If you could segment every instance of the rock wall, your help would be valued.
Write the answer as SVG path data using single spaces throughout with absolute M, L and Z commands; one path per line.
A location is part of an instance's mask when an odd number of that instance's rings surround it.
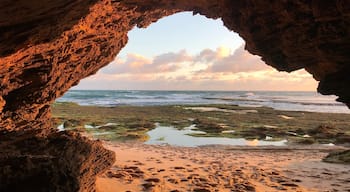
M 205 15 L 210 18 L 221 18 L 228 29 L 238 32 L 246 40 L 246 47 L 250 52 L 261 56 L 266 63 L 281 71 L 292 71 L 304 68 L 321 82 L 318 91 L 324 94 L 335 94 L 339 96 L 339 101 L 350 104 L 350 93 L 346 86 L 348 82 L 350 39 L 350 6 L 346 0 L 328 1 L 317 0 L 311 1 L 272 1 L 268 3 L 256 0 L 240 0 L 236 1 L 224 0 L 215 1 L 205 0 L 195 0 L 191 1 L 179 0 L 175 1 L 133 0 L 110 0 L 70 1 L 56 0 L 48 2 L 44 0 L 28 1 L 22 0 L 17 3 L 8 0 L 1 3 L 0 20 L 0 105 L 1 117 L 0 130 L 30 130 L 34 128 L 51 127 L 48 123 L 50 104 L 81 79 L 95 73 L 100 68 L 108 64 L 127 43 L 127 32 L 135 26 L 145 27 L 163 17 L 181 11 L 191 11 Z
M 55 132 L 50 123 L 50 105 L 56 98 L 61 96 L 81 79 L 97 72 L 97 70 L 111 62 L 118 53 L 127 43 L 127 34 L 134 26 L 145 27 L 163 17 L 182 11 L 190 11 L 204 15 L 210 18 L 221 18 L 227 28 L 239 33 L 246 42 L 246 49 L 254 54 L 260 55 L 266 63 L 281 71 L 292 71 L 304 68 L 313 75 L 316 80 L 320 81 L 318 92 L 325 94 L 334 94 L 339 96 L 339 100 L 350 106 L 350 75 L 350 53 L 350 3 L 346 0 L 336 0 L 332 1 L 316 0 L 309 1 L 299 0 L 270 1 L 250 0 L 191 0 L 52 0 L 34 0 L 30 1 L 22 0 L 17 1 L 1 0 L 0 5 L 0 136 L 6 138 L 9 134 L 16 135 L 13 139 L 24 141 L 30 137 L 50 138 Z M 81 142 L 88 147 L 93 143 Z M 83 139 L 67 136 L 79 140 Z
M 88 140 L 75 133 L 60 132 L 52 134 L 45 138 L 36 136 L 27 138 L 19 141 L 17 134 L 8 134 L 7 137 L 2 136 L 0 145 L 1 149 L 0 154 L 0 191 L 5 192 L 16 191 L 20 192 L 25 191 L 47 192 L 68 191 L 94 191 L 95 185 L 95 179 L 96 175 L 105 170 L 114 163 L 114 153 L 103 148 L 101 143 Z

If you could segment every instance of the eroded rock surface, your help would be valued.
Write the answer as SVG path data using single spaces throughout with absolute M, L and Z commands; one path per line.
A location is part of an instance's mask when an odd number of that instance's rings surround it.
M 92 74 L 110 62 L 127 42 L 127 32 L 135 26 L 145 27 L 163 17 L 181 11 L 191 11 L 205 15 L 210 18 L 221 18 L 228 29 L 238 32 L 246 40 L 246 47 L 250 52 L 261 56 L 266 63 L 282 71 L 291 71 L 303 68 L 313 74 L 315 78 L 321 82 L 318 90 L 325 94 L 335 94 L 340 96 L 339 100 L 345 103 L 350 104 L 350 93 L 347 86 L 350 80 L 348 74 L 349 68 L 350 32 L 350 7 L 347 1 L 276 1 L 267 3 L 255 0 L 246 0 L 234 1 L 226 0 L 214 1 L 204 0 L 184 1 L 123 0 L 115 1 L 108 0 L 88 1 L 64 1 L 58 0 L 47 2 L 43 0 L 38 0 L 30 3 L 24 0 L 19 2 L 5 1 L 1 7 L 0 34 L 1 45 L 0 50 L 0 91 L 1 129 L 12 130 L 24 130 L 36 128 L 49 127 L 48 122 L 50 104 L 81 79 Z M 10 10 L 14 19 L 8 19 Z
M 33 136 L 23 139 L 18 139 L 20 136 L 15 133 L 0 136 L 1 141 L 0 162 L 0 191 L 53 191 L 94 191 L 95 185 L 95 179 L 96 175 L 105 170 L 114 163 L 114 153 L 103 148 L 101 143 L 88 140 L 87 138 L 82 137 L 75 133 L 60 132 L 51 134 L 47 138 Z
M 206 16 L 210 18 L 221 18 L 228 29 L 238 32 L 246 40 L 246 49 L 254 54 L 260 55 L 265 62 L 279 70 L 288 72 L 304 68 L 313 75 L 315 79 L 320 81 L 318 91 L 324 94 L 334 94 L 339 96 L 339 100 L 350 106 L 350 77 L 349 53 L 350 47 L 350 5 L 347 0 L 324 1 L 320 0 L 307 1 L 297 0 L 276 1 L 244 0 L 220 0 L 216 1 L 208 0 L 90 0 L 35 0 L 31 1 L 21 0 L 17 1 L 3 0 L 0 5 L 0 133 L 5 136 L 16 131 L 17 139 L 31 138 L 28 136 L 47 138 L 52 132 L 50 121 L 50 105 L 57 97 L 61 96 L 81 79 L 97 72 L 97 70 L 111 62 L 118 53 L 127 43 L 127 32 L 135 26 L 145 27 L 163 17 L 182 11 L 192 11 Z

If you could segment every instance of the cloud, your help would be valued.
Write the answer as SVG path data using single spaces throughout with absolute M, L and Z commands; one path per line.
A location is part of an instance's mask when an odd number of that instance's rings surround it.
M 176 53 L 171 52 L 162 54 L 157 56 L 152 59 L 136 54 L 131 53 L 127 54 L 126 59 L 124 60 L 118 58 L 113 62 L 105 68 L 101 69 L 101 73 L 108 74 L 126 74 L 124 73 L 137 74 L 162 73 L 178 71 L 177 70 L 181 68 L 181 63 L 188 61 L 192 61 L 192 57 L 184 50 L 182 50 Z
M 142 73 L 144 69 L 143 69 L 145 65 L 147 65 L 151 64 L 151 60 L 140 55 L 129 53 L 131 54 L 127 54 L 127 57 L 125 61 L 122 60 L 118 58 L 106 67 L 101 70 L 101 73 L 106 74 L 114 74 L 133 73 Z
M 196 56 L 194 61 L 197 62 L 211 63 L 221 59 L 228 56 L 229 55 L 231 50 L 225 47 L 220 47 L 215 50 L 216 51 L 209 49 L 205 49 L 203 50 Z
M 260 71 L 258 72 L 240 73 L 223 76 L 219 74 L 207 74 L 188 76 L 183 75 L 171 77 L 162 75 L 158 76 L 147 74 L 143 75 L 131 74 L 126 74 L 119 76 L 107 76 L 99 73 L 100 77 L 95 76 L 95 78 L 89 78 L 82 80 L 78 87 L 74 89 L 130 89 L 153 90 L 248 90 L 252 91 L 257 90 L 286 91 L 316 91 L 317 83 L 310 74 L 308 77 L 300 77 L 297 71 L 291 74 L 284 72 L 279 77 L 279 72 L 275 71 Z M 307 73 L 303 71 L 302 73 Z
M 208 68 L 200 72 L 213 73 L 231 73 L 248 72 L 266 70 L 271 69 L 271 67 L 267 66 L 260 58 L 259 56 L 254 56 L 244 49 L 244 45 L 242 45 L 231 54 L 222 56 L 222 50 L 218 49 L 216 52 L 208 50 L 202 51 L 197 58 L 197 60 L 210 62 Z
M 125 59 L 118 58 L 107 67 L 101 70 L 102 73 L 107 74 L 151 74 L 175 72 L 184 67 L 183 62 L 191 63 L 192 67 L 199 64 L 206 66 L 196 70 L 188 69 L 200 73 L 232 73 L 249 72 L 272 69 L 268 66 L 257 56 L 251 55 L 248 51 L 244 50 L 244 44 L 233 52 L 229 49 L 224 47 L 220 47 L 215 50 L 207 49 L 202 50 L 198 55 L 191 55 L 186 52 L 186 50 L 182 50 L 178 52 L 171 52 L 158 55 L 152 58 L 148 58 L 138 54 L 128 53 Z
M 192 60 L 192 56 L 189 55 L 186 51 L 187 50 L 182 50 L 177 53 L 175 53 L 171 52 L 159 55 L 154 58 L 153 63 L 153 64 L 157 66 L 160 65 L 167 65 L 173 63 L 179 63 L 183 62 L 190 61 Z
M 268 66 L 257 56 L 252 55 L 244 49 L 243 45 L 234 51 L 224 47 L 220 47 L 215 50 L 205 49 L 198 53 L 190 55 L 186 50 L 161 54 L 154 57 L 146 57 L 141 55 L 130 53 L 123 58 L 118 58 L 109 65 L 101 70 L 94 76 L 88 78 L 82 81 L 78 88 L 85 89 L 148 89 L 167 90 L 171 89 L 178 90 L 295 90 L 315 90 L 317 83 L 312 76 L 303 70 L 291 73 L 279 72 Z

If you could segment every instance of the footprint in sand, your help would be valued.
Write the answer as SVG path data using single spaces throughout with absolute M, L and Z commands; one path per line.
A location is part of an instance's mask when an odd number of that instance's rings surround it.
M 149 178 L 144 180 L 147 182 L 152 182 L 156 183 L 160 182 L 160 179 L 158 178 Z
M 174 184 L 178 184 L 180 182 L 178 180 L 173 178 L 169 178 L 167 181 Z
M 185 178 L 183 178 L 179 180 L 181 181 L 179 182 L 188 182 L 189 180 Z
M 154 171 L 156 169 L 153 167 L 151 167 L 146 170 L 150 171 Z
M 176 167 L 172 167 L 176 170 L 182 170 L 186 168 L 179 166 L 174 166 Z

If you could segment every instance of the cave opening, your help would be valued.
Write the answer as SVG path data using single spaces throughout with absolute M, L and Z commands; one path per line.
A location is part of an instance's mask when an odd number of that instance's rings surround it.
M 165 17 L 145 28 L 135 28 L 130 31 L 128 43 L 109 65 L 101 69 L 94 75 L 82 80 L 54 104 L 54 126 L 61 130 L 72 129 L 87 130 L 99 138 L 110 140 L 128 140 L 128 137 L 138 139 L 142 141 L 149 139 L 148 131 L 152 130 L 160 121 L 164 124 L 175 126 L 177 121 L 187 121 L 183 118 L 173 120 L 169 117 L 162 117 L 157 120 L 141 113 L 139 107 L 146 106 L 145 113 L 151 106 L 198 105 L 214 105 L 213 111 L 224 109 L 229 105 L 254 108 L 248 110 L 257 111 L 255 107 L 269 107 L 276 110 L 342 113 L 348 113 L 346 106 L 336 102 L 334 96 L 322 96 L 314 92 L 317 83 L 307 71 L 302 70 L 287 74 L 277 71 L 263 62 L 260 57 L 251 54 L 245 50 L 245 42 L 238 34 L 228 30 L 220 19 L 213 20 L 200 15 L 195 15 L 191 12 L 181 12 Z M 100 114 L 93 117 L 94 110 L 88 107 L 86 113 L 77 119 L 73 116 L 79 116 L 79 110 L 86 110 L 73 105 L 61 105 L 60 102 L 71 102 L 84 106 L 100 106 L 107 107 L 130 106 L 135 114 L 121 119 L 111 117 L 107 112 L 102 110 Z M 271 137 L 266 133 L 251 136 L 249 139 L 265 140 Z M 124 133 L 127 129 L 140 126 L 141 132 L 136 131 L 134 135 Z M 106 126 L 108 131 L 90 131 Z M 66 112 L 65 107 L 72 107 L 73 113 Z M 194 126 L 187 122 L 180 126 Z M 285 115 L 279 115 L 283 118 L 290 118 Z M 123 131 L 115 131 L 114 127 Z M 218 133 L 210 136 L 220 136 Z M 115 116 L 121 115 L 118 111 Z M 160 116 L 158 111 L 154 113 Z M 225 130 L 229 132 L 235 130 Z
M 95 191 L 95 176 L 111 167 L 115 158 L 114 153 L 105 149 L 101 142 L 87 139 L 74 132 L 56 132 L 49 120 L 51 116 L 50 104 L 83 78 L 96 73 L 98 69 L 108 64 L 127 42 L 126 33 L 135 25 L 144 27 L 160 18 L 184 10 L 194 11 L 212 18 L 222 18 L 228 29 L 237 31 L 246 41 L 246 48 L 252 53 L 262 56 L 265 62 L 277 69 L 289 72 L 304 68 L 321 82 L 318 89 L 321 93 L 338 95 L 343 102 L 349 104 L 348 79 L 348 56 L 346 51 L 348 47 L 348 9 L 343 1 L 323 3 L 319 1 L 275 1 L 267 5 L 258 1 L 163 1 L 155 3 L 151 1 L 114 1 L 102 0 L 71 3 L 60 1 L 47 6 L 43 2 L 40 10 L 29 4 L 24 5 L 30 9 L 17 8 L 23 3 L 7 1 L 4 7 L 13 9 L 13 15 L 22 15 L 14 20 L 4 16 L 0 26 L 5 35 L 1 35 L 1 66 L 2 74 L 0 102 L 1 118 L 1 158 L 0 191 L 21 190 L 29 188 L 39 191 Z M 286 138 L 297 143 L 307 144 L 336 145 L 343 144 L 349 141 L 348 114 L 296 112 L 275 110 L 269 107 L 229 105 L 218 103 L 213 106 L 188 107 L 180 106 L 161 106 L 157 109 L 151 106 L 136 107 L 118 106 L 119 112 L 113 106 L 107 107 L 103 114 L 98 115 L 99 109 L 87 106 L 80 106 L 69 103 L 59 104 L 53 103 L 54 121 L 63 121 L 63 127 L 78 126 L 77 132 L 94 129 L 101 129 L 104 133 L 119 130 L 124 140 L 135 139 L 144 140 L 143 134 L 157 126 L 154 122 L 175 127 L 190 127 L 193 123 L 202 131 L 211 136 L 239 134 L 250 139 L 264 140 Z M 226 183 L 231 190 L 255 190 L 261 186 L 261 179 L 267 179 L 265 183 L 279 181 L 265 191 L 272 191 L 274 186 L 278 189 L 312 187 L 302 182 L 304 178 L 300 179 L 280 177 L 278 173 L 284 173 L 283 167 L 276 167 L 274 163 L 292 160 L 303 161 L 305 156 L 319 162 L 329 148 L 322 148 L 321 152 L 317 149 L 312 151 L 296 149 L 300 154 L 287 150 L 276 159 L 276 154 L 267 155 L 266 151 L 245 156 L 246 151 L 241 151 L 232 180 Z M 116 165 L 99 178 L 98 186 L 104 179 L 122 177 L 128 179 L 135 177 L 141 178 L 142 189 L 159 188 L 158 184 L 164 181 L 159 178 L 149 178 L 142 167 L 142 163 L 123 159 L 129 163 L 122 169 Z M 207 191 L 216 186 L 212 181 L 218 179 L 214 173 L 205 178 L 198 178 L 194 175 L 177 180 L 173 178 L 166 179 L 172 189 L 179 187 L 179 182 L 199 182 L 194 191 Z M 155 159 L 155 163 L 178 161 L 189 157 L 198 164 L 205 165 L 203 158 L 192 158 L 196 150 L 185 149 L 177 156 L 171 151 L 161 151 L 162 155 L 167 154 L 176 158 Z M 231 164 L 223 160 L 227 152 L 218 154 L 219 148 L 213 148 L 211 153 L 204 150 L 205 157 L 211 160 L 210 166 L 203 168 L 204 172 Z M 197 77 L 207 80 L 203 87 L 219 76 L 226 75 L 223 65 L 197 71 Z M 138 149 L 125 145 L 117 153 L 119 160 L 140 153 L 145 149 L 146 153 L 153 151 L 152 147 Z M 239 92 L 238 99 L 224 96 L 218 100 L 233 103 L 233 101 L 245 102 L 261 93 L 254 91 Z M 262 164 L 274 166 L 261 168 L 261 163 L 242 169 L 241 159 L 252 159 L 264 155 L 270 160 Z M 184 166 L 172 166 L 149 173 L 154 176 L 168 169 L 173 172 L 187 170 Z M 345 106 L 323 100 L 316 105 L 339 109 Z M 342 191 L 346 189 L 346 182 L 321 188 Z M 71 118 L 85 115 L 95 118 L 88 124 Z M 223 52 L 222 57 L 235 52 L 214 48 L 203 53 Z M 316 170 L 305 164 L 303 171 L 324 173 L 324 167 Z M 33 177 L 45 181 L 49 178 L 52 183 L 48 186 L 39 182 L 31 183 Z M 348 158 L 347 153 L 338 153 L 335 159 L 328 158 L 329 161 L 336 161 L 342 158 Z M 286 102 L 310 107 L 310 103 L 304 101 Z M 175 70 L 178 66 L 169 65 L 158 70 Z M 330 179 L 322 177 L 311 182 L 318 184 Z M 232 167 L 217 170 L 225 173 L 232 174 Z M 333 175 L 346 178 L 348 170 Z M 198 73 L 210 72 L 217 74 L 212 76 L 207 75 L 200 77 Z M 189 77 L 169 78 L 169 80 L 184 81 Z M 109 123 L 120 118 L 125 122 L 120 124 Z M 283 83 L 285 75 L 273 76 Z M 64 116 L 54 116 L 58 109 L 64 112 Z M 274 103 L 287 103 L 280 100 L 280 91 Z M 334 171 L 348 169 L 343 167 L 334 165 Z M 231 153 L 229 160 L 237 158 L 237 153 Z M 270 84 L 266 83 L 254 85 L 260 88 Z M 148 122 L 146 115 L 157 118 Z M 212 102 L 217 97 L 204 97 Z M 241 75 L 237 80 L 243 80 L 247 76 Z M 165 140 L 165 137 L 157 137 L 157 141 Z M 189 56 L 201 55 L 199 51 Z M 225 78 L 217 84 L 223 85 Z M 239 124 L 244 118 L 247 123 Z M 213 58 L 203 57 L 201 61 Z M 140 60 L 146 59 L 141 57 L 133 57 Z M 325 12 L 325 7 L 333 7 Z M 303 81 L 295 81 L 304 86 Z M 193 138 L 199 133 L 191 133 Z M 109 118 L 106 123 L 100 120 Z M 113 146 L 109 146 L 111 150 L 116 150 Z M 224 124 L 218 119 L 226 120 Z M 230 117 L 241 117 L 234 120 Z M 148 167 L 150 171 L 156 167 Z M 264 120 L 260 125 L 258 120 Z M 141 76 L 136 72 L 135 77 Z M 30 27 L 16 27 L 22 25 Z M 187 52 L 174 52 L 181 54 Z M 257 166 L 262 169 L 257 171 Z
M 347 107 L 334 101 L 335 96 L 322 96 L 314 92 L 317 82 L 306 71 L 299 71 L 289 74 L 279 72 L 268 66 L 257 56 L 252 55 L 244 49 L 244 41 L 231 32 L 228 39 L 235 39 L 234 46 L 215 36 L 215 42 L 225 42 L 225 46 L 218 44 L 207 47 L 205 43 L 198 48 L 194 46 L 210 39 L 216 33 L 211 31 L 208 37 L 197 33 L 206 29 L 195 26 L 188 27 L 191 17 L 208 20 L 202 16 L 195 16 L 185 12 L 166 17 L 144 29 L 135 28 L 129 34 L 129 42 L 113 61 L 94 75 L 83 80 L 57 101 L 62 102 L 72 101 L 82 105 L 56 103 L 53 109 L 54 120 L 60 131 L 68 129 L 82 131 L 94 138 L 119 143 L 122 147 L 109 146 L 115 153 L 124 156 L 119 159 L 119 171 L 110 171 L 103 177 L 97 179 L 97 189 L 108 190 L 103 186 L 117 175 L 122 175 L 129 170 L 120 166 L 134 166 L 138 177 L 143 177 L 146 162 L 153 158 L 158 164 L 157 168 L 165 173 L 171 168 L 164 168 L 161 163 L 172 164 L 167 157 L 158 153 L 172 153 L 163 148 L 159 149 L 157 145 L 167 145 L 187 147 L 196 147 L 204 145 L 223 145 L 259 147 L 267 146 L 284 147 L 293 143 L 308 145 L 313 144 L 326 145 L 336 143 L 340 144 L 347 136 L 339 138 L 329 135 L 317 138 L 316 132 L 331 129 L 347 130 L 348 123 L 346 116 L 334 114 L 330 117 L 328 113 L 348 113 Z M 114 187 L 139 190 L 133 186 L 122 183 L 124 175 L 118 182 L 114 182 Z M 203 151 L 191 158 L 205 162 L 208 151 Z M 179 27 L 190 39 L 182 38 L 184 34 L 178 33 Z M 211 21 L 219 25 L 226 30 L 220 20 Z M 177 17 L 189 22 L 176 23 Z M 136 142 L 138 147 L 130 148 L 130 143 Z M 177 169 L 183 170 L 182 164 L 178 162 Z M 170 184 L 166 189 L 174 187 L 172 182 L 164 181 Z M 329 124 L 330 118 L 339 123 Z M 128 150 L 126 158 L 123 147 Z M 289 154 L 284 154 L 282 158 L 288 158 Z M 164 31 L 159 25 L 166 26 Z M 155 148 L 159 152 L 154 152 L 151 148 Z M 310 111 L 326 113 L 310 113 Z M 276 131 L 277 127 L 284 131 Z M 145 143 L 149 148 L 139 143 Z M 188 153 L 181 150 L 181 154 Z M 305 111 L 301 113 L 292 111 Z M 216 156 L 210 152 L 210 156 Z M 193 36 L 187 34 L 197 34 Z
M 227 91 L 241 90 L 254 91 L 312 91 L 316 89 L 317 83 L 308 73 L 302 70 L 290 74 L 280 73 L 264 63 L 259 56 L 254 56 L 245 50 L 245 42 L 238 34 L 226 28 L 221 19 L 210 19 L 200 15 L 195 15 L 191 12 L 180 12 L 161 19 L 146 28 L 135 28 L 128 33 L 129 41 L 113 61 L 93 75 L 80 81 L 79 85 L 71 88 L 77 90 L 87 90 L 91 89 L 108 90 L 198 90 Z M 280 86 L 283 82 L 284 86 Z

